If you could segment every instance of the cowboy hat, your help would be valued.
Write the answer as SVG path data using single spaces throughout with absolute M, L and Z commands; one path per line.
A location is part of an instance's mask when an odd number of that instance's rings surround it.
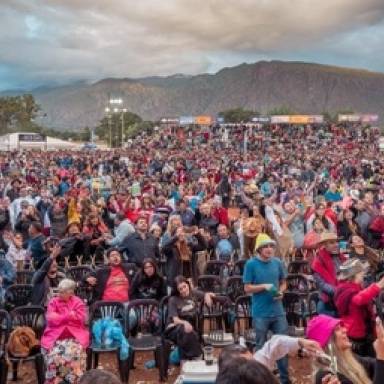
M 326 232 L 322 233 L 318 242 L 318 246 L 319 245 L 326 242 L 331 241 L 338 241 L 339 239 L 336 234 L 335 234 L 331 232 Z

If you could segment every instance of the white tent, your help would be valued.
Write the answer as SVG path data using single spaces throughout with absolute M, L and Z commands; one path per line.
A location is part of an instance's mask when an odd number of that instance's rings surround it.
M 16 132 L 0 136 L 0 150 L 8 151 L 26 148 L 27 149 L 53 150 L 58 149 L 80 149 L 83 145 L 80 143 L 75 143 L 51 137 L 42 135 L 38 133 L 24 132 Z

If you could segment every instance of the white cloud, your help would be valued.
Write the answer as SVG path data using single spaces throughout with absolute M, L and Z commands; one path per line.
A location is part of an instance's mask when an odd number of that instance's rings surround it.
M 337 64 L 348 64 L 354 54 L 358 58 L 373 46 L 377 47 L 377 40 L 366 31 L 381 24 L 384 14 L 384 2 L 380 0 L 324 0 L 320 2 L 309 0 L 169 0 L 164 1 L 158 0 L 2 0 L 0 7 L 0 65 L 8 69 L 6 79 L 0 74 L 0 85 L 12 83 L 19 86 L 53 82 L 63 82 L 80 79 L 97 79 L 105 77 L 133 77 L 157 74 L 188 73 L 197 73 L 219 68 L 220 63 L 236 64 L 239 58 L 276 57 L 306 57 L 310 54 L 310 61 L 322 61 L 325 56 L 332 58 L 332 54 L 338 46 Z M 360 45 L 362 50 L 357 53 L 353 42 L 357 43 L 360 31 L 366 41 Z

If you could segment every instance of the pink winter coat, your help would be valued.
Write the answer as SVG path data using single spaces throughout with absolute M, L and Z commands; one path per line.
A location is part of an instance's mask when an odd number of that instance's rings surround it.
M 76 296 L 71 296 L 67 302 L 58 297 L 51 299 L 48 305 L 46 316 L 47 320 L 47 325 L 44 331 L 41 341 L 41 346 L 49 351 L 53 346 L 57 339 L 64 338 L 68 338 L 71 336 L 81 344 L 85 349 L 89 344 L 89 330 L 85 327 L 86 313 L 86 308 L 84 302 Z

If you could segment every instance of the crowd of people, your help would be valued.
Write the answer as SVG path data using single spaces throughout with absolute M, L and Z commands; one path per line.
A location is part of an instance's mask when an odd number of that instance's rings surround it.
M 30 303 L 46 309 L 46 326 L 40 342 L 46 365 L 46 383 L 57 383 L 60 361 L 66 364 L 65 382 L 77 383 L 85 370 L 85 352 L 93 337 L 87 321 L 88 308 L 98 301 L 129 303 L 137 299 L 153 299 L 160 301 L 169 296 L 164 334 L 176 347 L 181 360 L 201 358 L 202 352 L 200 329 L 194 321 L 201 302 L 210 307 L 217 293 L 201 290 L 197 285 L 198 278 L 206 272 L 207 259 L 225 262 L 230 272 L 242 259 L 244 292 L 252 297 L 252 324 L 255 331 L 255 351 L 267 350 L 269 332 L 284 336 L 289 332 L 283 296 L 287 290 L 287 268 L 292 260 L 304 260 L 311 271 L 305 276 L 319 294 L 316 312 L 308 322 L 306 329 L 308 339 L 294 339 L 294 350 L 309 349 L 314 361 L 315 383 L 327 384 L 350 383 L 378 383 L 384 381 L 384 333 L 374 305 L 384 287 L 384 162 L 378 146 L 379 130 L 359 124 L 325 124 L 313 126 L 267 125 L 239 125 L 186 129 L 184 135 L 177 137 L 172 129 L 164 128 L 151 134 L 139 135 L 124 148 L 83 152 L 67 151 L 44 152 L 34 151 L 2 152 L 0 158 L 0 306 L 12 311 L 12 286 L 16 284 L 19 271 L 33 271 Z M 237 374 L 239 383 L 276 382 L 272 366 L 240 346 L 223 352 L 217 383 L 233 383 Z M 276 360 L 280 383 L 290 383 L 287 349 Z M 76 281 L 68 278 L 67 270 L 76 265 L 89 266 L 89 272 Z M 279 338 L 278 349 L 290 342 Z M 77 358 L 68 363 L 67 355 L 73 355 Z

